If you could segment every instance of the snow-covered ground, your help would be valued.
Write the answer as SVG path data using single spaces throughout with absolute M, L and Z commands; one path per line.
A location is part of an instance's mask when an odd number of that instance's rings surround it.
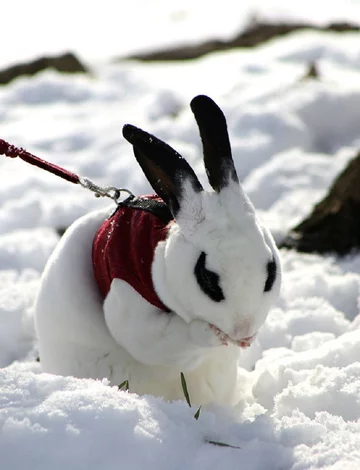
M 33 323 L 33 303 L 42 270 L 58 239 L 55 229 L 65 227 L 85 212 L 109 204 L 84 190 L 22 162 L 0 157 L 0 369 L 0 470 L 37 469 L 215 469 L 231 468 L 293 470 L 318 468 L 351 469 L 360 468 L 360 255 L 355 254 L 340 260 L 333 256 L 304 255 L 285 250 L 281 252 L 284 276 L 279 304 L 271 311 L 253 346 L 241 354 L 239 368 L 245 390 L 234 410 L 213 405 L 203 409 L 197 422 L 186 402 L 166 403 L 152 396 L 140 397 L 109 387 L 107 383 L 41 374 Z M 78 14 L 85 11 L 83 2 L 62 2 L 62 30 L 50 32 L 50 20 L 57 18 L 56 9 L 35 15 L 37 8 L 51 8 L 46 2 L 7 2 L 7 21 L 2 22 L 2 35 L 11 44 L 11 22 L 18 41 L 1 52 L 1 63 L 10 63 L 38 51 L 53 52 L 71 47 L 82 54 L 93 68 L 93 76 L 67 76 L 48 71 L 31 78 L 21 78 L 0 89 L 0 137 L 104 185 L 126 186 L 139 195 L 150 190 L 121 132 L 122 125 L 128 122 L 144 128 L 171 144 L 190 161 L 206 187 L 198 132 L 188 103 L 198 93 L 210 95 L 226 113 L 238 173 L 248 194 L 278 241 L 288 229 L 301 220 L 326 193 L 333 179 L 356 153 L 360 145 L 360 34 L 322 34 L 306 30 L 250 50 L 231 51 L 180 64 L 106 64 L 107 57 L 152 46 L 233 33 L 241 23 L 240 9 L 227 0 L 217 23 L 215 8 L 209 6 L 209 22 L 198 23 L 202 10 L 196 2 L 184 2 L 176 7 L 159 0 L 151 3 L 133 0 L 123 16 L 119 8 L 112 13 L 115 3 L 103 0 L 101 12 L 89 7 L 89 21 L 93 26 L 98 13 L 97 39 Z M 343 1 L 337 6 L 323 2 L 301 2 L 290 11 L 285 1 L 271 2 L 272 8 L 262 12 L 268 17 L 309 18 L 319 23 L 327 20 L 360 20 L 360 2 Z M 313 60 L 318 66 L 321 78 L 317 81 L 302 79 Z M 249 2 L 241 7 L 248 16 L 264 2 Z M 207 440 L 222 441 L 240 448 L 210 445 Z M 27 41 L 26 26 L 33 36 Z M 22 3 L 22 16 L 16 10 Z
M 0 65 L 13 63 L 43 53 L 53 53 L 70 49 L 76 52 L 89 61 L 102 60 L 106 57 L 115 57 L 133 52 L 176 44 L 191 43 L 208 37 L 231 38 L 254 17 L 271 20 L 308 21 L 318 25 L 324 25 L 332 21 L 345 21 L 360 22 L 360 10 L 358 0 L 327 1 L 323 0 L 293 0 L 289 3 L 285 0 L 222 0 L 221 4 L 202 0 L 183 0 L 179 1 L 157 0 L 134 0 L 127 2 L 116 0 L 103 0 L 99 3 L 82 0 L 63 0 L 59 2 L 49 2 L 45 0 L 1 0 L 1 34 L 3 46 L 0 51 Z

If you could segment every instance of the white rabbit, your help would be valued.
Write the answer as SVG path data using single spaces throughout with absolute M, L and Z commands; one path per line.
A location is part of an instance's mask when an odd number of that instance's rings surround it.
M 50 259 L 44 272 L 36 304 L 36 327 L 39 340 L 40 360 L 44 371 L 58 374 L 101 379 L 106 376 L 114 386 L 129 380 L 130 391 L 141 394 L 153 394 L 169 400 L 184 398 L 179 374 L 184 371 L 192 401 L 200 405 L 212 402 L 234 404 L 237 400 L 237 373 L 239 348 L 248 346 L 265 320 L 270 306 L 276 301 L 280 286 L 281 270 L 278 252 L 270 232 L 258 222 L 252 205 L 239 184 L 232 157 L 225 117 L 220 109 L 210 98 L 200 95 L 192 100 L 191 107 L 198 124 L 203 145 L 204 163 L 212 191 L 205 191 L 188 163 L 169 146 L 155 137 L 131 125 L 124 126 L 123 135 L 133 146 L 135 156 L 158 197 L 129 198 L 111 215 L 109 210 L 92 212 L 76 221 L 65 233 Z

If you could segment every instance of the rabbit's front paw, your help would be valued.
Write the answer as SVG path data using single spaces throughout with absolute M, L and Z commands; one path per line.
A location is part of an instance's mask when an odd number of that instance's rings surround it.
M 221 330 L 214 329 L 213 325 L 201 320 L 193 320 L 190 324 L 190 333 L 193 341 L 197 346 L 204 347 L 217 347 L 223 345 L 227 345 L 226 336 L 225 334 L 222 335 L 218 332 Z

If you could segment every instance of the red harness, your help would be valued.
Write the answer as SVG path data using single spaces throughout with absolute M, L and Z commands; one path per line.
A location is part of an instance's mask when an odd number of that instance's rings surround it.
M 101 293 L 105 298 L 109 291 L 114 278 L 122 279 L 134 288 L 143 298 L 156 307 L 166 312 L 170 311 L 161 301 L 155 291 L 152 279 L 151 269 L 155 250 L 158 243 L 167 237 L 169 223 L 172 217 L 162 199 L 155 195 L 150 195 L 128 200 L 121 203 L 115 213 L 102 224 L 94 238 L 92 255 L 94 275 Z

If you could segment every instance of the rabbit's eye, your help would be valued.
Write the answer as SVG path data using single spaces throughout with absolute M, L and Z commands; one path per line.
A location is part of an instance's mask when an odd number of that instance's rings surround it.
M 214 301 L 219 302 L 225 299 L 222 289 L 219 284 L 219 275 L 213 272 L 208 270 L 205 266 L 206 259 L 206 255 L 203 251 L 199 257 L 195 266 L 194 271 L 196 279 L 202 291 Z
M 277 267 L 274 259 L 273 259 L 267 263 L 267 278 L 265 283 L 264 292 L 267 292 L 271 290 L 276 279 Z

